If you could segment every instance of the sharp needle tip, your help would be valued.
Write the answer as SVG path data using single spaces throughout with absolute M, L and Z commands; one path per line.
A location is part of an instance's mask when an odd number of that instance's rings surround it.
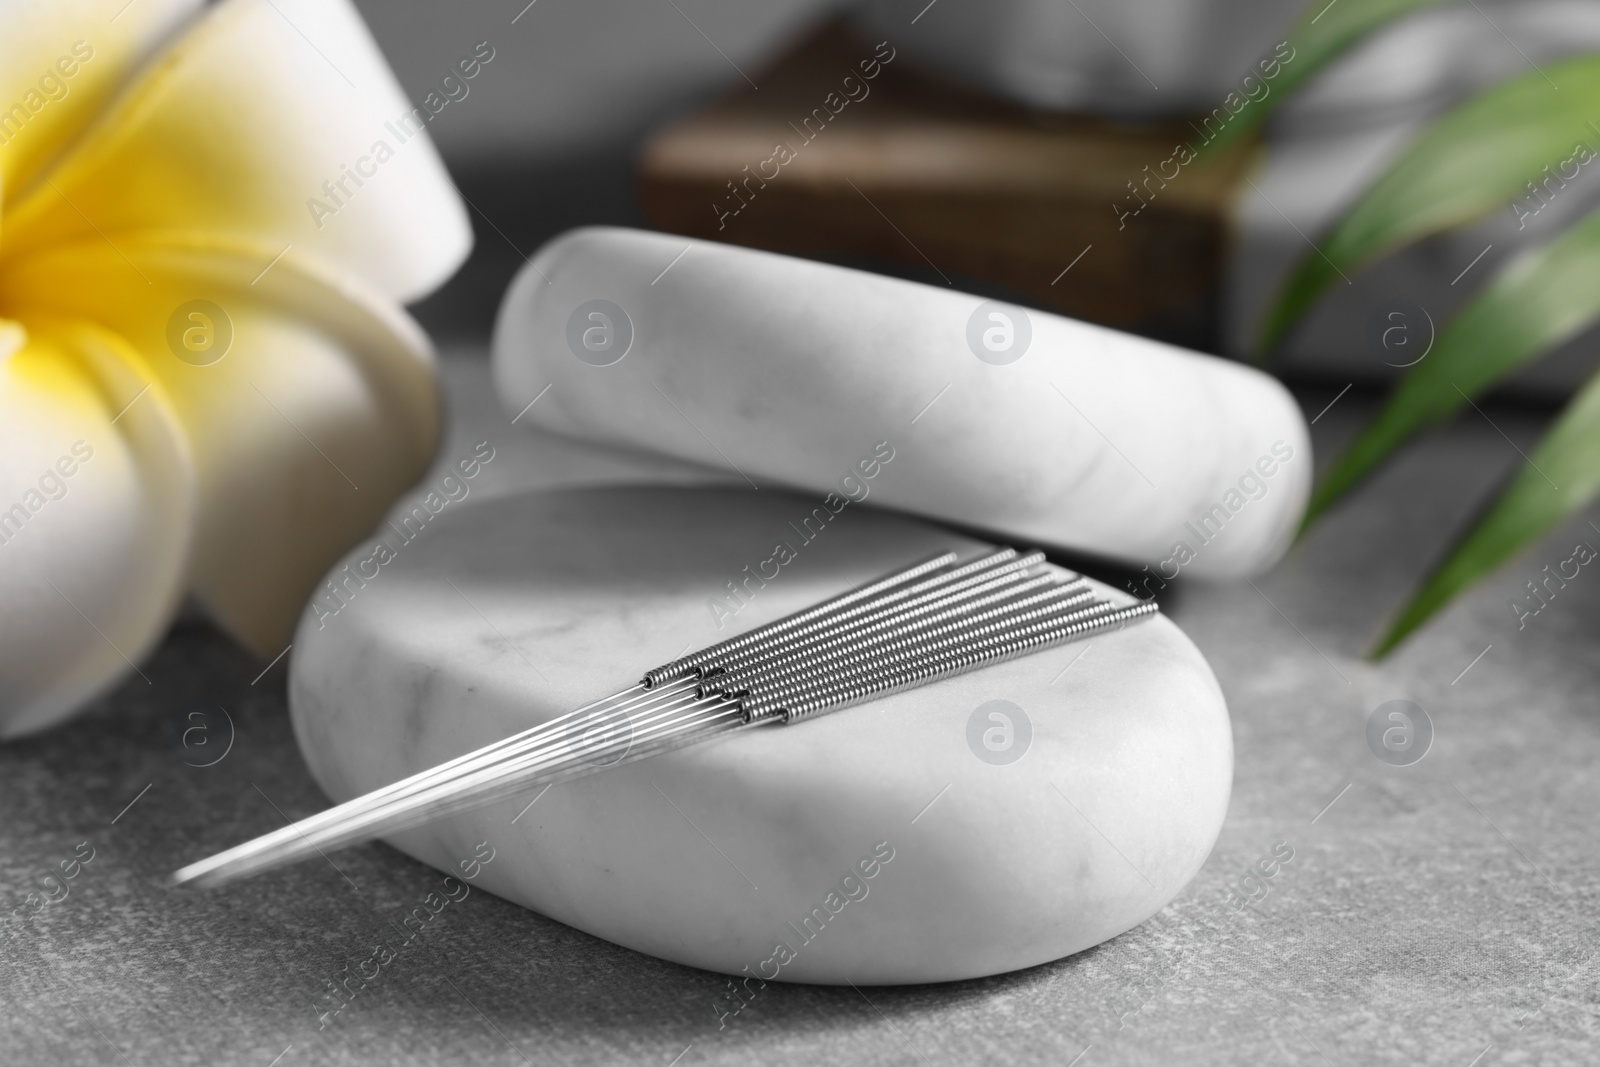
M 177 870 L 167 879 L 171 887 L 212 888 L 280 866 L 391 834 L 457 812 L 494 803 L 562 781 L 757 725 L 788 722 L 1025 654 L 1133 621 L 1158 610 L 1150 601 L 1123 605 L 1098 597 L 1081 576 L 1045 566 L 1045 554 L 1000 547 L 964 564 L 948 551 L 793 615 L 650 671 L 639 684 Z

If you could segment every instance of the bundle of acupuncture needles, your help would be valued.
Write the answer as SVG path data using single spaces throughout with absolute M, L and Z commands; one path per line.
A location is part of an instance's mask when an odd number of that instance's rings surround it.
M 789 723 L 879 696 L 1030 653 L 1155 613 L 1153 601 L 1121 606 L 1096 597 L 1081 577 L 1041 566 L 1045 556 L 1004 547 L 962 564 L 954 553 L 943 554 L 803 611 L 648 671 L 639 684 L 510 737 L 329 809 L 177 871 L 173 882 L 218 885 L 330 850 L 361 842 L 540 787 L 740 730 L 775 723 Z

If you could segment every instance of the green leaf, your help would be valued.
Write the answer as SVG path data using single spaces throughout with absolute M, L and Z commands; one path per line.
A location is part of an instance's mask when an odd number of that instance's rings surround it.
M 1497 275 L 1447 326 L 1430 351 L 1395 389 L 1382 412 L 1341 455 L 1314 491 L 1302 526 L 1303 530 L 1370 472 L 1393 450 L 1424 427 L 1440 422 L 1526 362 L 1567 341 L 1600 318 L 1600 212 L 1590 213 L 1552 242 L 1521 254 Z
M 1310 6 L 1290 34 L 1286 41 L 1293 50 L 1287 62 L 1279 61 L 1279 75 L 1270 81 L 1268 94 L 1241 110 L 1205 148 L 1208 152 L 1234 140 L 1257 127 L 1299 87 L 1370 34 L 1388 24 L 1421 9 L 1438 5 L 1446 0 L 1326 0 Z M 1268 54 L 1263 63 L 1277 58 L 1275 54 Z
M 1474 221 L 1504 204 L 1520 216 L 1539 206 L 1532 179 L 1543 181 L 1563 165 L 1594 160 L 1592 145 L 1600 132 L 1589 116 L 1600 113 L 1600 57 L 1588 54 L 1486 89 L 1430 126 L 1298 265 L 1262 323 L 1259 348 L 1269 350 L 1330 286 L 1383 256 L 1433 234 Z M 1305 521 L 1307 526 L 1409 437 L 1457 412 L 1463 405 L 1526 362 L 1575 336 L 1600 316 L 1600 215 L 1598 210 L 1547 246 L 1522 254 L 1444 329 L 1427 359 L 1412 370 L 1377 418 L 1343 454 L 1317 488 Z M 1521 469 L 1405 605 L 1372 654 L 1382 656 L 1458 594 L 1600 493 L 1600 378 L 1598 374 L 1575 398 Z M 1207 154 L 1254 130 L 1294 92 L 1375 30 L 1443 0 L 1316 0 L 1289 36 L 1292 59 L 1277 49 L 1269 93 L 1230 117 L 1223 111 L 1207 122 Z
M 1600 128 L 1590 124 L 1590 116 L 1600 114 L 1600 56 L 1589 54 L 1487 88 L 1433 123 L 1389 168 L 1295 270 L 1263 323 L 1260 346 L 1269 349 L 1331 284 L 1384 255 L 1427 236 L 1479 218 L 1521 196 L 1531 196 L 1531 181 L 1558 167 L 1600 135 Z
M 1530 542 L 1600 494 L 1600 375 L 1595 375 L 1577 395 L 1498 498 L 1430 574 L 1373 650 L 1374 659 L 1387 653 L 1459 593 L 1502 564 Z

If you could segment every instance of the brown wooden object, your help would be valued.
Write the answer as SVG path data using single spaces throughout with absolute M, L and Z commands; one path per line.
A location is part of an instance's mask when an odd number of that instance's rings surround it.
M 1213 295 L 1223 269 L 1230 205 L 1257 148 L 1252 140 L 1184 164 L 1177 146 L 1203 143 L 1197 126 L 1184 120 L 1134 125 L 1081 116 L 1036 113 L 915 68 L 909 57 L 878 45 L 835 23 L 812 35 L 745 84 L 650 138 L 638 164 L 638 192 L 647 218 L 662 230 L 789 253 L 878 260 L 991 282 L 1076 317 L 1125 328 L 1189 313 Z

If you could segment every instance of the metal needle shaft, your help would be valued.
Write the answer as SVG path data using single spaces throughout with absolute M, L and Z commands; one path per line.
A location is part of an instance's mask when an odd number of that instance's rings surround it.
M 637 685 L 256 838 L 176 872 L 174 882 L 216 885 L 475 807 L 754 726 L 799 719 L 1001 661 L 1153 614 L 1154 603 L 1119 604 L 1097 598 L 1081 576 L 1040 566 L 1044 555 L 1001 548 L 960 564 L 955 553 L 943 553 L 801 612 L 653 669 Z

